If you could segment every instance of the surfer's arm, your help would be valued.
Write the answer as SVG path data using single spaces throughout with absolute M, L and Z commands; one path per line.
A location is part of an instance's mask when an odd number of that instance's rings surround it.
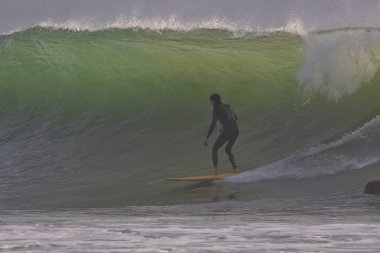
M 212 121 L 209 128 L 207 135 L 207 138 L 210 137 L 214 130 L 216 126 L 217 118 L 217 116 L 215 112 L 214 111 Z

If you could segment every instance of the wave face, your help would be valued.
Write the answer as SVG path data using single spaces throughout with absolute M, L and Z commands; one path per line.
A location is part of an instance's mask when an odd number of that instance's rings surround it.
M 378 133 L 380 104 L 380 77 L 378 71 L 380 55 L 380 32 L 375 29 L 352 29 L 296 34 L 283 31 L 259 33 L 246 31 L 241 33 L 227 29 L 213 29 L 198 27 L 185 31 L 165 29 L 158 31 L 136 28 L 89 31 L 37 27 L 21 32 L 0 36 L 0 168 L 0 197 L 4 207 L 100 207 L 180 203 L 204 200 L 202 196 L 194 196 L 184 201 L 183 193 L 174 191 L 177 187 L 161 182 L 162 177 L 210 173 L 210 151 L 201 146 L 201 140 L 207 129 L 211 114 L 207 96 L 216 91 L 238 111 L 241 133 L 235 151 L 238 162 L 247 173 L 230 181 L 243 183 L 265 180 L 312 178 L 364 168 L 378 162 L 380 141 Z M 229 166 L 224 156 L 221 161 L 223 169 Z

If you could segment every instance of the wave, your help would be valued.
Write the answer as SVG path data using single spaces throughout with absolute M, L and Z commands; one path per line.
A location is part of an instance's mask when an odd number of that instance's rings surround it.
M 210 115 L 207 98 L 212 92 L 219 92 L 225 101 L 233 105 L 239 116 L 239 125 L 242 133 L 236 146 L 237 161 L 246 168 L 257 168 L 231 180 L 238 182 L 253 182 L 259 180 L 276 180 L 282 178 L 312 178 L 362 168 L 378 161 L 380 140 L 377 133 L 379 126 L 379 85 L 378 60 L 380 56 L 378 40 L 379 32 L 375 29 L 347 29 L 293 34 L 284 31 L 288 29 L 298 30 L 297 23 L 290 24 L 288 28 L 262 34 L 246 32 L 243 36 L 236 36 L 236 31 L 216 22 L 204 30 L 204 24 L 180 31 L 174 26 L 157 24 L 158 32 L 146 28 L 152 24 L 122 24 L 123 29 L 111 29 L 112 23 L 107 30 L 73 31 L 76 26 L 47 24 L 48 28 L 39 27 L 0 37 L 0 137 L 1 185 L 1 199 L 5 206 L 36 206 L 81 207 L 174 203 L 180 202 L 181 196 L 166 197 L 172 186 L 160 184 L 160 177 L 201 174 L 209 170 L 209 150 L 205 150 L 199 143 L 206 130 Z M 228 167 L 227 161 L 222 159 L 221 167 Z

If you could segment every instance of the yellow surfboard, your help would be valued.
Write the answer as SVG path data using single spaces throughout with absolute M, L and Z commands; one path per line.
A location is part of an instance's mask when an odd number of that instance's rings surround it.
M 222 174 L 215 175 L 201 176 L 190 177 L 174 178 L 164 178 L 164 180 L 175 181 L 207 181 L 222 180 L 228 178 L 226 177 L 235 176 L 239 174 L 240 173 L 224 173 Z

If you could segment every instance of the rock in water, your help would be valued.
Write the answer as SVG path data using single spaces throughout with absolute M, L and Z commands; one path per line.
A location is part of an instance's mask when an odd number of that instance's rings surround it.
M 380 181 L 372 181 L 368 183 L 365 187 L 364 193 L 369 194 L 380 195 Z

